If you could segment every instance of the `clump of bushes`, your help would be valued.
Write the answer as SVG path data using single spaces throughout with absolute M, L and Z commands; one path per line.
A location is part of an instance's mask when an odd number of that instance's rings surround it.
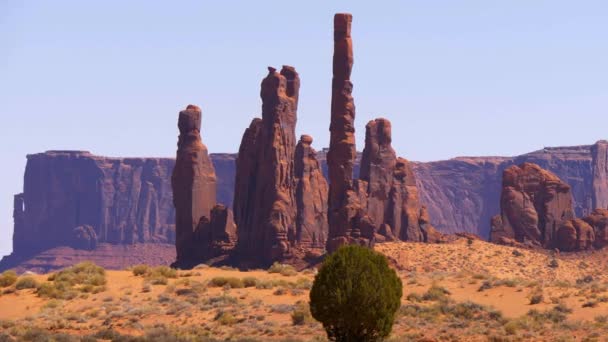
M 7 287 L 12 285 L 16 282 L 18 277 L 15 271 L 11 270 L 8 270 L 0 274 L 0 287 Z
M 244 281 L 239 278 L 233 277 L 216 277 L 211 279 L 209 285 L 215 287 L 239 288 L 241 288 L 245 287 Z
M 531 306 L 532 305 L 535 305 L 540 303 L 543 301 L 544 297 L 542 291 L 543 290 L 537 289 L 531 293 L 529 297 Z
M 281 264 L 277 262 L 276 262 L 268 269 L 268 273 L 278 273 L 284 276 L 292 276 L 297 275 L 297 272 L 293 266 L 285 264 Z
M 246 277 L 242 279 L 244 287 L 256 287 L 259 282 L 259 281 L 257 278 L 253 277 Z
M 153 285 L 168 285 L 168 279 L 174 279 L 178 277 L 178 272 L 174 269 L 167 266 L 163 266 L 151 267 L 147 265 L 137 265 L 133 267 L 132 266 L 131 270 L 134 276 L 143 276 L 146 282 L 147 283 Z
M 422 302 L 423 300 L 423 296 L 417 293 L 410 293 L 406 298 L 408 301 L 413 302 Z
M 85 293 L 98 293 L 106 290 L 105 286 L 107 282 L 105 275 L 105 269 L 90 262 L 83 262 L 70 267 L 66 268 L 56 273 L 51 274 L 48 278 L 48 283 L 43 283 L 36 287 L 38 296 L 59 299 L 72 299 L 78 296 L 78 292 Z
M 559 263 L 558 263 L 557 259 L 554 258 L 549 262 L 548 267 L 553 268 L 557 268 L 559 267 Z
M 131 269 L 133 275 L 136 276 L 143 276 L 147 274 L 150 268 L 149 266 L 144 264 L 140 264 L 140 265 L 133 266 Z
M 32 277 L 30 276 L 23 276 L 25 277 L 21 277 L 16 281 L 15 286 L 16 290 L 28 289 L 32 289 L 37 287 L 38 285 L 37 281 Z
M 237 323 L 237 319 L 234 316 L 234 315 L 228 312 L 224 312 L 220 311 L 221 312 L 218 312 L 214 319 L 214 320 L 218 321 L 221 325 L 232 325 L 236 323 Z
M 504 286 L 509 287 L 516 287 L 521 281 L 518 279 L 495 279 L 493 280 L 488 280 L 484 281 L 478 290 L 480 292 L 496 287 Z
M 512 255 L 516 257 L 520 257 L 524 256 L 524 254 L 518 250 L 516 249 L 515 249 L 512 251 Z
M 395 315 L 401 304 L 402 288 L 402 283 L 396 272 L 388 266 L 388 262 L 385 256 L 365 247 L 351 245 L 342 247 L 326 258 L 315 279 L 310 294 L 310 310 L 313 317 L 322 323 L 330 340 L 339 341 L 371 341 L 382 340 L 390 334 L 395 319 Z
M 291 317 L 293 325 L 303 325 L 310 321 L 312 318 L 310 311 L 309 305 L 303 301 L 299 301 L 294 305 L 293 312 L 291 313 Z
M 443 316 L 454 319 L 470 321 L 470 320 L 503 322 L 503 318 L 502 313 L 491 308 L 472 302 L 468 301 L 457 303 L 449 300 L 437 302 L 431 305 L 426 305 L 410 304 L 402 306 L 399 312 L 402 316 L 416 317 L 424 320 L 435 321 L 438 317 Z
M 448 299 L 448 297 L 451 293 L 446 289 L 442 287 L 435 284 L 433 284 L 422 297 L 424 299 L 422 300 L 433 301 L 444 301 Z

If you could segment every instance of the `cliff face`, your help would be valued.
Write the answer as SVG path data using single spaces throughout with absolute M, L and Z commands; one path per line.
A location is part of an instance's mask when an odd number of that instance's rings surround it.
M 45 153 L 29 155 L 24 178 L 24 192 L 15 197 L 14 219 L 15 217 L 14 253 L 21 255 L 31 255 L 41 250 L 68 244 L 76 238 L 77 228 L 86 225 L 93 227 L 95 234 L 95 243 L 129 244 L 151 242 L 172 242 L 174 238 L 174 211 L 171 199 L 172 193 L 169 180 L 174 161 L 170 159 L 150 158 L 127 158 L 123 159 L 99 157 L 83 151 L 50 151 Z
M 500 204 L 502 173 L 509 166 L 521 164 L 525 162 L 537 164 L 542 168 L 553 173 L 571 187 L 575 217 L 582 217 L 588 215 L 596 208 L 606 208 L 601 205 L 608 203 L 608 194 L 601 191 L 608 181 L 605 177 L 607 166 L 606 157 L 600 153 L 593 154 L 592 151 L 601 151 L 606 146 L 606 142 L 599 142 L 594 145 L 549 148 L 514 157 L 478 157 L 472 158 L 464 157 L 443 161 L 424 163 L 415 163 L 413 167 L 417 178 L 422 203 L 427 206 L 434 226 L 443 233 L 468 232 L 473 233 L 489 239 L 490 223 L 491 217 L 500 211 Z

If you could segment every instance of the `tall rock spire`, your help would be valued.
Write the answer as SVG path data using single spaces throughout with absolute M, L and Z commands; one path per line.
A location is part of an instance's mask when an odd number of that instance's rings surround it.
M 280 73 L 270 66 L 268 76 L 261 82 L 262 119 L 254 119 L 244 135 L 240 146 L 237 164 L 234 207 L 236 224 L 238 228 L 238 240 L 237 249 L 240 256 L 254 263 L 268 263 L 286 258 L 290 253 L 296 234 L 296 211 L 294 177 L 295 127 L 297 120 L 297 105 L 300 81 L 298 74 L 293 67 L 284 65 Z
M 373 243 L 374 228 L 369 217 L 365 213 L 365 204 L 361 202 L 366 200 L 365 190 L 367 185 L 360 181 L 353 182 L 353 168 L 356 156 L 354 118 L 355 120 L 355 107 L 352 95 L 353 84 L 350 79 L 353 63 L 353 52 L 351 34 L 352 14 L 339 13 L 334 16 L 334 45 L 332 91 L 330 134 L 330 144 L 327 159 L 330 186 L 329 195 L 329 234 L 327 244 L 327 248 L 330 252 L 345 244 L 354 243 L 366 245 Z
M 202 114 L 200 108 L 194 105 L 189 105 L 186 109 L 179 113 L 178 126 L 180 134 L 178 140 L 178 147 L 175 166 L 172 175 L 173 202 L 175 207 L 176 225 L 176 245 L 177 255 L 176 266 L 189 265 L 200 261 L 204 252 L 201 247 L 195 244 L 196 231 L 201 221 L 209 220 L 211 210 L 216 203 L 216 175 L 206 147 L 202 142 L 200 134 Z

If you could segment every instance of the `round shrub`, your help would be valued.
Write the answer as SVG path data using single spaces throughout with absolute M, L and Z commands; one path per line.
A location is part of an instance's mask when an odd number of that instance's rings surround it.
M 353 245 L 342 247 L 326 259 L 315 278 L 310 294 L 310 308 L 312 316 L 323 324 L 329 339 L 333 341 L 379 341 L 386 337 L 390 334 L 394 321 L 396 312 L 399 308 L 402 294 L 402 283 L 394 270 L 389 267 L 387 260 L 383 255 L 363 247 Z

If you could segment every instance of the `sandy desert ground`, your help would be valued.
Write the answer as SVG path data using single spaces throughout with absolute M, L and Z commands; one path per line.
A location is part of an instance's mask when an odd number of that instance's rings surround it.
M 121 271 L 103 271 L 89 264 L 63 272 L 44 275 L 22 275 L 13 283 L 5 281 L 0 298 L 0 341 L 46 341 L 52 336 L 59 341 L 81 340 L 88 341 L 112 340 L 121 341 L 325 341 L 323 327 L 311 318 L 307 307 L 308 293 L 314 277 L 314 270 L 295 271 L 290 267 L 275 266 L 269 270 L 240 271 L 229 268 L 213 268 L 202 265 L 191 271 L 179 271 L 141 266 Z M 388 243 L 376 245 L 376 249 L 387 256 L 403 280 L 404 288 L 402 302 L 390 341 L 605 341 L 608 333 L 608 251 L 568 254 L 520 249 L 461 238 L 447 244 Z

